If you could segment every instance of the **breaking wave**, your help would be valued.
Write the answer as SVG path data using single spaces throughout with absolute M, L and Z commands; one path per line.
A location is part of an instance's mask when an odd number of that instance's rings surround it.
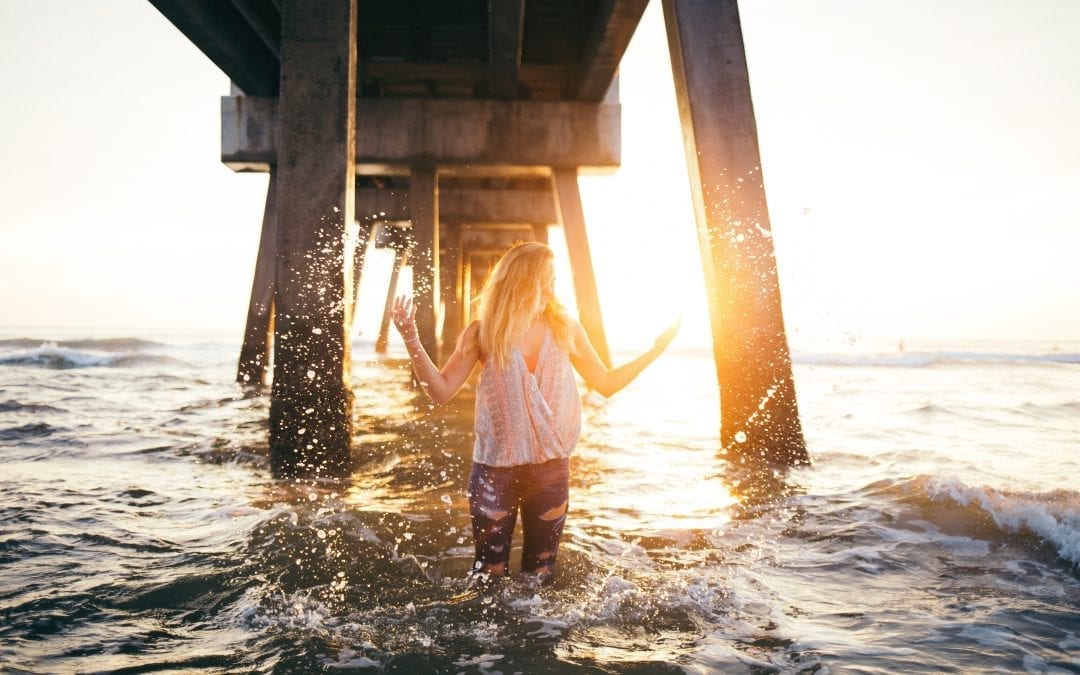
M 1045 546 L 1051 548 L 1060 559 L 1074 566 L 1080 566 L 1080 492 L 1069 490 L 1056 490 L 1047 492 L 1006 491 L 979 485 L 968 485 L 958 479 L 932 476 L 921 476 L 904 483 L 903 488 L 928 514 L 940 513 L 942 506 L 947 507 L 949 525 L 960 530 L 961 534 L 984 539 L 998 540 L 1023 546 Z
M 165 355 L 131 350 L 110 350 L 109 347 L 115 347 L 117 343 L 106 340 L 99 341 L 80 341 L 88 343 L 109 343 L 106 347 L 93 350 L 88 348 L 77 348 L 63 345 L 72 343 L 43 342 L 34 347 L 21 348 L 15 351 L 0 355 L 0 365 L 19 366 L 34 366 L 60 370 L 79 368 L 102 367 L 123 367 L 139 365 L 180 363 L 179 360 Z M 144 345 L 155 344 L 136 340 L 131 340 Z M 9 340 L 4 342 L 22 342 Z

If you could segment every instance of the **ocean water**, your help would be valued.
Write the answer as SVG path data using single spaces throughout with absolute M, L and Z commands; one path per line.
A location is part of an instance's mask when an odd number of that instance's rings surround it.
M 237 344 L 228 338 L 130 333 L 116 338 L 41 330 L 0 337 L 0 672 L 180 672 L 711 673 L 1080 672 L 1080 344 L 926 345 L 857 354 L 795 353 L 796 388 L 813 466 L 757 473 L 729 464 L 718 443 L 718 397 L 709 353 L 685 349 L 667 354 L 627 389 L 608 401 L 587 393 L 583 439 L 573 459 L 570 513 L 554 584 L 541 588 L 516 578 L 462 602 L 472 546 L 464 490 L 470 459 L 470 399 L 435 409 L 416 396 L 400 358 L 378 360 L 361 344 L 354 353 L 356 471 L 347 481 L 312 484 L 273 481 L 266 464 L 267 397 L 233 385 Z

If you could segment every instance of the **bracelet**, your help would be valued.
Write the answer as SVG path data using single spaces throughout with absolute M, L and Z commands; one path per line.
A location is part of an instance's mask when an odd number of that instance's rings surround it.
M 410 344 L 420 344 L 421 342 L 418 336 L 415 335 L 409 338 L 406 338 L 403 340 L 405 344 L 409 345 Z

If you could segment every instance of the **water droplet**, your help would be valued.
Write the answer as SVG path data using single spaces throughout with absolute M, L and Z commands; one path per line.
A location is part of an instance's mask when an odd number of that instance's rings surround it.
M 447 494 L 443 494 L 440 498 L 443 503 L 448 505 L 452 505 L 452 500 L 450 496 Z
M 306 428 L 301 428 L 298 430 L 298 434 L 301 435 L 305 434 L 306 432 Z
M 327 535 L 325 531 L 323 530 L 318 530 L 317 533 L 318 538 L 323 539 L 325 539 Z
M 317 335 L 321 335 L 324 331 L 320 328 L 317 327 L 312 329 L 312 333 Z
M 305 373 L 309 379 L 314 379 L 316 375 L 315 371 L 313 370 L 309 370 Z
M 735 438 L 736 442 L 741 443 L 745 443 L 747 439 L 746 432 L 740 431 L 735 434 L 734 438 Z

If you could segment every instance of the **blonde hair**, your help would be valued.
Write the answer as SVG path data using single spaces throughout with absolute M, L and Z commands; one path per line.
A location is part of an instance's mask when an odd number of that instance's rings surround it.
M 550 248 L 538 242 L 522 242 L 514 245 L 497 261 L 487 278 L 479 298 L 479 346 L 484 358 L 503 368 L 508 364 L 513 347 L 524 335 L 537 315 L 547 324 L 559 346 L 568 352 L 574 353 L 570 322 L 562 305 L 552 294 L 544 305 L 543 293 L 554 281 L 554 257 Z

